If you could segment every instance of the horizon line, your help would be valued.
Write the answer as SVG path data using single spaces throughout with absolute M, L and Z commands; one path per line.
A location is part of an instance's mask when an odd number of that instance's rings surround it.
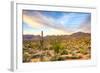
M 75 33 L 80 33 L 84 33 L 91 34 L 91 32 L 74 32 L 74 33 L 68 34 L 59 34 L 47 35 L 43 35 L 46 36 L 56 36 L 67 35 L 71 35 Z M 41 34 L 36 34 L 38 35 L 34 34 L 21 34 L 24 35 L 32 35 L 39 36 L 40 35 L 41 37 Z

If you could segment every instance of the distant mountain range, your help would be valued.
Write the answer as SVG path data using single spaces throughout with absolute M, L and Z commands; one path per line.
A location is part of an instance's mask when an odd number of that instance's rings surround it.
M 36 40 L 40 39 L 40 35 L 23 35 L 23 40 Z
M 92 35 L 89 33 L 79 32 L 75 32 L 77 33 L 74 33 L 70 35 L 50 35 L 44 36 L 44 39 L 53 38 L 59 37 L 64 39 L 73 38 L 86 37 L 88 37 Z M 40 40 L 41 36 L 39 35 L 23 35 L 23 40 Z

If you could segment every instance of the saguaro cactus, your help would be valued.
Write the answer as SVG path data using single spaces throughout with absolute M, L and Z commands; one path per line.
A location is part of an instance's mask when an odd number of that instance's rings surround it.
M 43 53 L 42 55 L 43 47 L 43 31 L 41 31 L 41 35 L 40 44 L 41 56 L 41 62 L 43 59 Z
M 41 31 L 41 49 L 43 49 L 43 31 Z

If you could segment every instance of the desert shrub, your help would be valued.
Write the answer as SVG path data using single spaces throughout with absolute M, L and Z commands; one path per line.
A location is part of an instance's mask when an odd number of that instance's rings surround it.
M 58 61 L 59 57 L 60 56 L 56 55 L 49 60 L 51 61 Z
M 30 60 L 30 56 L 28 52 L 24 52 L 23 55 L 23 62 L 29 62 Z
M 64 50 L 61 52 L 61 55 L 67 55 L 68 53 L 68 51 Z
M 81 57 L 77 56 L 72 56 L 71 59 L 79 59 Z

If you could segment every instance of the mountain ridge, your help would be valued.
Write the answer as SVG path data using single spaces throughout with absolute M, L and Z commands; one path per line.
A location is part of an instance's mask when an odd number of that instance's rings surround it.
M 74 32 L 76 33 L 72 33 L 71 35 L 48 35 L 43 37 L 46 38 L 55 38 L 53 37 L 57 38 L 55 37 L 68 38 L 73 38 L 77 37 L 75 38 L 84 37 L 91 36 L 91 33 L 78 32 Z M 40 35 L 23 35 L 23 40 L 38 40 L 42 37 Z

